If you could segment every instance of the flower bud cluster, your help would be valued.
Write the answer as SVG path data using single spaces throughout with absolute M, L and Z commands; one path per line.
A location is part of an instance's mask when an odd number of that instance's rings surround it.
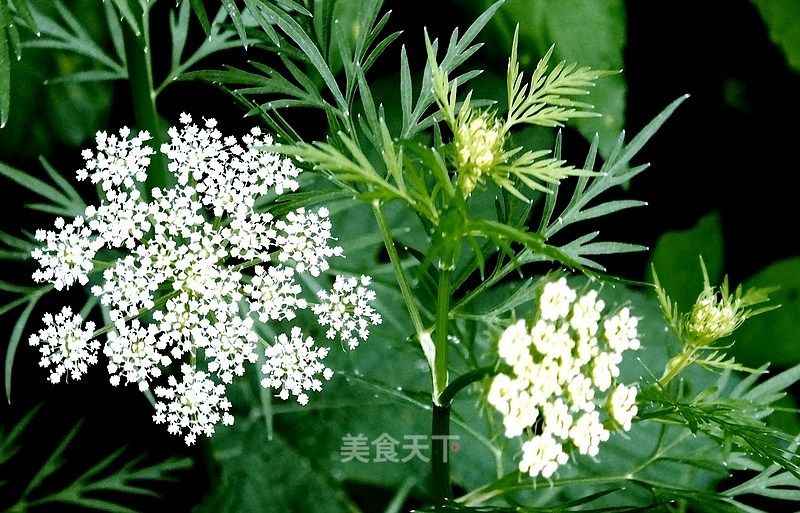
M 471 115 L 464 119 L 459 120 L 455 130 L 454 139 L 459 186 L 465 195 L 470 195 L 482 178 L 499 160 L 502 154 L 504 137 L 501 125 L 488 112 L 475 115 Z

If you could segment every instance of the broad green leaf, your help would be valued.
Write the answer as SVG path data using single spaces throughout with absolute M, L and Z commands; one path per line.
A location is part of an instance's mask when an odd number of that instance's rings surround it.
M 796 365 L 774 376 L 773 376 L 749 390 L 743 397 L 749 399 L 763 401 L 775 394 L 781 393 L 799 381 L 800 381 L 800 365 Z
M 353 202 L 349 199 L 328 206 L 334 214 L 334 230 L 349 258 L 331 261 L 335 272 L 372 274 L 378 298 L 376 306 L 383 316 L 383 324 L 374 328 L 369 339 L 353 351 L 344 351 L 335 341 L 325 363 L 337 373 L 332 381 L 325 383 L 322 393 L 313 395 L 309 404 L 302 408 L 294 402 L 272 398 L 268 412 L 274 423 L 274 443 L 268 441 L 268 430 L 260 414 L 246 430 L 259 430 L 258 446 L 270 451 L 283 447 L 273 459 L 289 452 L 288 462 L 283 467 L 306 476 L 305 466 L 310 462 L 314 468 L 310 484 L 311 492 L 332 496 L 329 489 L 339 490 L 342 483 L 364 483 L 384 487 L 392 493 L 414 479 L 419 487 L 426 486 L 429 463 L 416 458 L 406 462 L 342 461 L 343 436 L 363 434 L 371 443 L 385 433 L 401 443 L 396 449 L 400 459 L 409 454 L 401 445 L 410 443 L 406 436 L 425 436 L 430 430 L 430 378 L 425 360 L 415 341 L 410 338 L 412 330 L 399 293 L 392 282 L 390 266 L 379 261 L 381 241 L 370 209 L 365 205 L 343 209 L 342 205 L 350 206 Z M 456 482 L 472 487 L 493 477 L 497 466 L 487 436 L 482 431 L 485 422 L 475 410 L 473 400 L 469 399 L 455 408 L 460 420 L 454 421 L 453 432 L 459 435 L 462 450 L 453 454 L 453 475 Z M 218 486 L 228 489 L 217 490 L 205 507 L 226 511 L 247 511 L 250 491 L 230 487 L 247 480 L 243 473 L 236 481 L 226 481 L 223 461 L 223 477 Z M 404 244 L 422 248 L 427 236 L 419 224 L 410 223 L 404 212 L 393 208 L 388 210 L 392 226 L 403 226 L 396 235 L 401 251 Z M 292 504 L 298 498 L 273 497 L 272 502 L 283 505 L 281 511 L 304 511 L 303 504 Z M 261 483 L 258 493 L 292 494 L 297 492 L 268 483 L 269 475 Z M 252 390 L 242 402 L 243 408 L 261 404 L 261 391 Z M 239 441 L 230 444 L 241 444 L 247 437 L 237 434 Z M 248 466 L 263 474 L 256 462 Z M 369 445 L 371 456 L 375 456 L 375 445 Z M 325 336 L 319 333 L 317 339 L 322 345 Z M 310 318 L 304 326 L 314 326 Z M 237 416 L 237 425 L 245 420 Z M 214 436 L 226 436 L 224 431 Z M 260 458 L 270 457 L 266 452 Z
M 330 476 L 318 470 L 319 461 L 297 452 L 280 436 L 269 440 L 263 423 L 255 419 L 239 419 L 233 427 L 219 429 L 212 439 L 212 452 L 220 468 L 219 480 L 210 496 L 206 497 L 194 511 L 198 513 L 247 513 L 261 511 L 312 511 L 322 513 L 342 513 L 354 510 L 340 485 L 332 480 Z
M 686 230 L 667 232 L 660 237 L 652 253 L 651 260 L 660 281 L 672 299 L 676 301 L 684 311 L 688 311 L 694 303 L 703 288 L 703 277 L 699 258 L 702 257 L 708 271 L 711 284 L 718 284 L 723 274 L 724 242 L 720 216 L 716 211 L 700 219 L 696 225 Z
M 798 328 L 800 320 L 800 256 L 772 264 L 756 274 L 744 283 L 744 287 L 778 287 L 770 294 L 771 302 L 782 305 L 777 309 L 747 320 L 734 334 L 735 343 L 733 350 L 737 360 L 746 365 L 757 366 L 767 362 L 782 366 L 794 365 L 800 362 L 800 332 Z
M 769 31 L 770 37 L 783 53 L 789 66 L 796 72 L 800 73 L 800 25 L 798 21 L 800 17 L 800 3 L 795 0 L 752 0 L 762 17 Z

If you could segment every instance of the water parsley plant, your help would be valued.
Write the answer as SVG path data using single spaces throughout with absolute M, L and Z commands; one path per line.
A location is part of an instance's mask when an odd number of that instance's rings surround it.
M 751 496 L 800 500 L 800 464 L 795 437 L 771 420 L 786 390 L 800 379 L 798 366 L 766 378 L 767 368 L 747 368 L 728 355 L 737 330 L 748 318 L 774 307 L 764 289 L 713 287 L 706 272 L 703 290 L 691 306 L 674 303 L 655 277 L 653 284 L 630 282 L 609 274 L 603 264 L 620 254 L 648 249 L 636 243 L 601 239 L 597 220 L 644 206 L 624 188 L 649 166 L 636 163 L 637 154 L 687 97 L 672 101 L 632 138 L 589 139 L 586 159 L 568 163 L 563 127 L 604 115 L 592 105 L 594 88 L 619 73 L 558 60 L 555 46 L 529 66 L 518 52 L 519 28 L 513 34 L 502 94 L 483 95 L 470 60 L 483 46 L 478 38 L 504 2 L 492 3 L 467 29 L 439 38 L 419 33 L 420 55 L 393 46 L 400 32 L 384 32 L 390 17 L 379 0 L 224 0 L 213 18 L 205 10 L 215 1 L 181 0 L 169 15 L 171 62 L 155 67 L 150 25 L 159 12 L 155 0 L 104 1 L 109 48 L 102 48 L 60 2 L 52 16 L 13 0 L 16 16 L 43 28 L 36 47 L 72 49 L 95 63 L 75 79 L 128 81 L 137 123 L 114 133 L 99 132 L 75 178 L 98 196 L 87 206 L 71 181 L 48 166 L 49 182 L 3 166 L 0 172 L 45 199 L 34 207 L 57 217 L 31 237 L 2 234 L 3 254 L 36 265 L 29 283 L 0 287 L 20 296 L 0 313 L 25 305 L 9 344 L 4 385 L 10 399 L 14 357 L 24 332 L 50 383 L 76 382 L 98 365 L 106 367 L 112 386 L 133 385 L 152 402 L 147 416 L 189 445 L 202 445 L 216 487 L 196 511 L 260 511 L 280 503 L 293 510 L 354 511 L 348 492 L 355 482 L 386 487 L 394 498 L 386 511 L 397 513 L 411 496 L 418 511 L 759 511 Z M 185 80 L 203 80 L 226 92 L 254 126 L 241 137 L 224 135 L 216 121 L 197 111 L 166 130 L 158 108 L 162 91 Z M 338 441 L 369 440 L 368 433 L 383 444 L 401 439 L 429 440 L 428 454 L 377 468 L 359 458 L 339 459 Z M 89 494 L 95 471 L 42 501 L 113 509 Z M 87 295 L 86 307 L 60 304 L 54 313 L 32 314 L 42 298 L 56 292 Z M 378 95 L 370 72 L 379 61 L 398 70 L 390 97 Z M 148 492 L 125 485 L 134 467 L 126 466 L 112 489 L 129 495 Z M 242 47 L 252 49 L 244 63 L 226 58 Z M 213 69 L 197 69 L 213 53 L 224 62 Z M 22 494 L 15 511 L 26 511 L 34 485 Z M 162 82 L 153 71 L 167 68 Z

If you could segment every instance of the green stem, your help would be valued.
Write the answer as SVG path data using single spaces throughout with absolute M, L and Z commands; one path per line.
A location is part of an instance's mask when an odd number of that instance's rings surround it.
M 448 378 L 448 347 L 447 342 L 451 288 L 451 268 L 448 262 L 443 262 L 439 272 L 438 293 L 434 339 L 434 346 L 435 350 L 433 375 L 434 389 L 433 396 L 435 404 L 442 404 L 440 396 L 447 386 Z
M 432 427 L 431 456 L 433 491 L 437 504 L 441 504 L 452 496 L 452 488 L 450 478 L 449 447 L 450 423 L 450 404 L 442 405 L 433 404 Z
M 157 309 L 166 304 L 168 300 L 180 294 L 183 291 L 179 289 L 171 292 L 155 300 L 153 306 L 150 308 L 146 308 L 141 310 L 135 314 L 130 315 L 124 318 L 124 322 L 128 322 Z M 92 339 L 109 332 L 115 328 L 115 323 L 112 322 L 94 331 L 91 337 Z
M 691 360 L 695 353 L 695 349 L 688 348 L 684 348 L 681 353 L 672 358 L 668 363 L 663 376 L 659 380 L 659 384 L 662 388 L 665 387 L 690 364 Z
M 476 382 L 493 373 L 495 369 L 494 367 L 482 367 L 463 374 L 454 380 L 445 388 L 440 397 L 441 404 L 450 406 L 456 394 L 471 384 Z
M 453 495 L 450 478 L 449 451 L 448 443 L 450 426 L 450 402 L 444 402 L 442 396 L 448 385 L 448 360 L 447 329 L 448 325 L 451 288 L 451 266 L 449 261 L 443 261 L 439 272 L 438 293 L 434 339 L 433 389 L 432 422 L 432 446 L 431 457 L 433 490 L 435 498 L 438 504 L 442 504 Z
M 140 129 L 148 131 L 152 137 L 152 141 L 157 151 L 165 140 L 165 138 L 156 107 L 156 93 L 154 87 L 152 68 L 152 57 L 150 49 L 149 24 L 149 12 L 143 9 L 138 1 L 128 1 L 129 6 L 136 18 L 141 20 L 140 31 L 138 35 L 127 23 L 123 25 L 123 30 L 128 76 L 131 88 L 134 113 L 137 125 Z M 169 175 L 165 157 L 159 150 L 152 157 L 146 182 L 147 192 L 155 187 L 163 188 L 170 185 Z
M 378 200 L 375 200 L 372 204 L 374 214 L 386 249 L 408 311 L 418 338 L 422 335 L 425 330 L 422 320 L 409 284 L 407 280 L 398 254 L 384 213 Z
M 450 479 L 449 446 L 451 403 L 457 393 L 478 380 L 493 372 L 494 367 L 483 367 L 466 373 L 460 376 L 451 383 L 445 387 L 439 398 L 439 404 L 434 404 L 432 409 L 433 413 L 432 420 L 432 439 L 431 454 L 433 489 L 436 500 L 440 504 L 452 496 L 452 487 Z
M 92 270 L 94 271 L 99 270 L 103 270 L 108 269 L 114 267 L 115 263 L 116 262 L 109 262 L 97 260 L 92 260 L 92 264 L 93 266 Z
M 241 270 L 261 264 L 264 261 L 260 258 L 254 258 L 254 259 L 235 265 L 231 267 L 231 271 L 237 271 Z
M 522 477 L 521 473 L 512 473 L 495 482 L 477 489 L 457 499 L 458 503 L 467 508 L 478 507 L 495 498 L 515 492 L 534 490 L 545 487 L 564 487 L 574 485 L 584 485 L 611 484 L 628 481 L 633 477 L 629 475 L 606 477 L 583 477 L 548 480 L 544 479 L 533 479 Z

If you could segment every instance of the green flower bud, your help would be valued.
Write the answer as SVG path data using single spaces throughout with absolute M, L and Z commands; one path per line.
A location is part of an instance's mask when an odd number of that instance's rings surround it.
M 456 162 L 458 170 L 458 179 L 459 187 L 466 196 L 470 195 L 480 181 L 483 174 L 489 171 L 500 160 L 504 139 L 504 134 L 501 126 L 490 113 L 484 112 L 477 115 L 470 114 L 463 119 L 459 119 L 455 132 L 455 140 Z
M 706 344 L 730 335 L 744 319 L 737 302 L 728 297 L 720 297 L 711 291 L 707 291 L 697 300 L 690 313 L 687 328 L 689 335 L 701 345 Z

